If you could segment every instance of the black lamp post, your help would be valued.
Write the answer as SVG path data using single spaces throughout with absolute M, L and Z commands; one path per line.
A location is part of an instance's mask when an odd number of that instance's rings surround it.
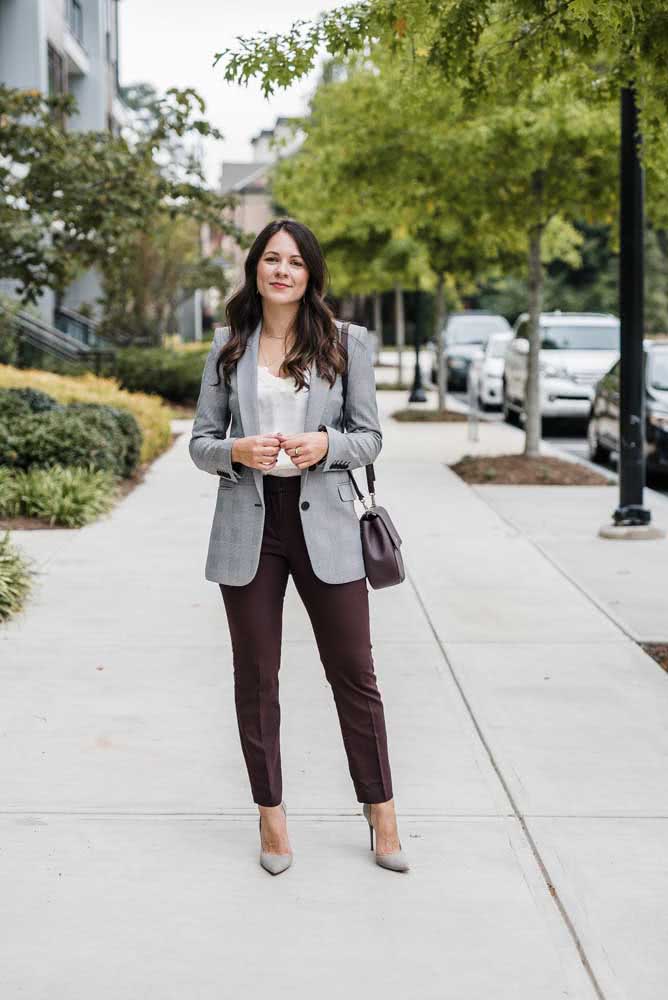
M 645 433 L 643 354 L 644 315 L 643 286 L 644 176 L 638 153 L 640 137 L 634 86 L 621 90 L 620 221 L 620 249 L 619 292 L 621 335 L 620 346 L 620 408 L 619 505 L 612 515 L 615 525 L 649 525 L 652 514 L 643 504 L 645 477 L 644 439 Z
M 415 360 L 415 368 L 413 384 L 409 397 L 409 402 L 427 402 L 427 397 L 423 388 L 419 360 L 419 353 L 421 341 L 421 331 L 423 324 L 423 294 L 419 288 L 416 288 L 416 298 L 414 332 Z

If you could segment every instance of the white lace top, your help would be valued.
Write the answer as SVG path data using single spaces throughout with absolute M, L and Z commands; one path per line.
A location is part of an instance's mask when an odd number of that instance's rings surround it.
M 274 434 L 278 432 L 287 435 L 304 432 L 305 416 L 309 390 L 308 384 L 300 391 L 296 390 L 295 381 L 292 377 L 284 378 L 272 374 L 266 367 L 258 365 L 257 374 L 257 388 L 260 434 Z M 301 471 L 282 448 L 277 455 L 277 463 L 270 472 L 262 473 L 266 475 L 278 475 L 282 476 L 301 475 Z

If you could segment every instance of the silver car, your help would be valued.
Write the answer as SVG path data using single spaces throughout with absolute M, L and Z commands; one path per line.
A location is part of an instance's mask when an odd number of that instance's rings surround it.
M 473 359 L 469 369 L 468 382 L 469 397 L 476 401 L 479 407 L 483 410 L 501 407 L 505 352 L 512 337 L 512 332 L 493 334 L 488 340 L 483 353 Z
M 481 355 L 491 335 L 500 332 L 511 333 L 511 327 L 507 320 L 501 315 L 479 310 L 469 310 L 451 313 L 442 334 L 447 374 L 447 388 L 466 389 L 469 367 L 474 357 Z M 439 381 L 436 366 L 436 357 L 434 357 L 431 375 L 434 385 Z

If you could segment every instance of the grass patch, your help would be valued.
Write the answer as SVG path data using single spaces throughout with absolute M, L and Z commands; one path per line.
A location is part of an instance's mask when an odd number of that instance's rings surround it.
M 78 467 L 55 466 L 47 469 L 39 468 L 23 471 L 0 468 L 0 518 L 12 521 L 19 519 L 35 519 L 44 526 L 77 528 L 89 523 L 112 508 L 117 497 L 117 477 L 108 470 L 91 470 Z
M 467 415 L 460 412 L 446 409 L 439 410 L 426 408 L 421 409 L 415 408 L 408 408 L 395 411 L 390 415 L 396 420 L 402 422 L 464 422 L 468 420 Z
M 26 562 L 10 543 L 9 532 L 5 532 L 4 536 L 0 540 L 0 623 L 8 620 L 10 616 L 21 610 L 31 587 L 31 573 Z
M 614 485 L 610 479 L 599 474 L 580 463 L 567 461 L 554 456 L 529 457 L 520 455 L 478 456 L 467 455 L 449 467 L 468 484 L 533 485 Z

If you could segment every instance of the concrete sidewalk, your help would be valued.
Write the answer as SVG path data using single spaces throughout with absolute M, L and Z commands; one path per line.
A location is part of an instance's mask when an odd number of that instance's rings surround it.
M 220 997 L 418 998 L 422 1000 L 552 1000 L 558 998 L 657 1000 L 668 981 L 665 842 L 668 835 L 668 678 L 631 638 L 633 632 L 657 638 L 668 617 L 665 597 L 649 598 L 666 563 L 667 542 L 607 543 L 594 535 L 614 503 L 613 488 L 468 488 L 445 464 L 468 446 L 464 425 L 395 424 L 388 413 L 405 403 L 405 393 L 379 393 L 386 442 L 377 465 L 378 501 L 389 507 L 403 538 L 408 578 L 400 587 L 370 593 L 375 664 L 385 705 L 401 838 L 414 869 L 402 876 L 374 865 L 365 822 L 353 793 L 332 700 L 305 612 L 290 581 L 286 600 L 281 685 L 284 789 L 296 862 L 275 880 L 258 866 L 257 811 L 251 800 L 234 715 L 230 642 L 219 590 L 202 576 L 217 483 L 189 463 L 186 432 L 110 517 L 79 531 L 15 532 L 13 541 L 35 558 L 42 572 L 27 611 L 0 631 L 5 696 L 0 709 L 1 871 L 5 956 L 0 968 L 2 1000 L 106 997 L 214 1000 Z M 520 431 L 496 425 L 492 450 L 519 450 Z

